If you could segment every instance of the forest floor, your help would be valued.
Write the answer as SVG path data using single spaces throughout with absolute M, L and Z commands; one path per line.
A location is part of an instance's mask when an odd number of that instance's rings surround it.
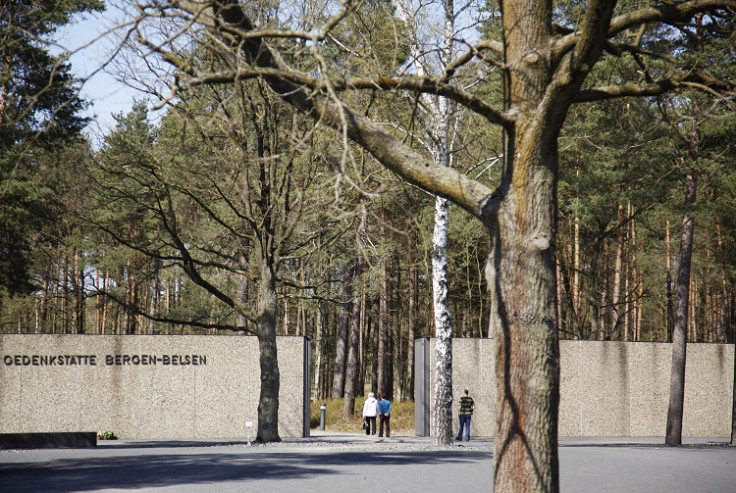
M 320 406 L 324 402 L 326 406 L 325 413 L 325 429 L 343 432 L 360 432 L 363 423 L 362 408 L 365 398 L 358 398 L 355 403 L 353 416 L 346 420 L 342 418 L 344 399 L 326 399 L 310 402 L 311 429 L 317 429 L 320 424 Z M 396 433 L 413 434 L 415 429 L 415 405 L 413 401 L 407 400 L 399 402 L 392 402 L 391 423 L 391 429 Z

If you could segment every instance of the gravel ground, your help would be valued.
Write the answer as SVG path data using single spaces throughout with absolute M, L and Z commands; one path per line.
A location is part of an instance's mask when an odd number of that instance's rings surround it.
M 288 439 L 276 444 L 249 445 L 243 440 L 158 441 L 102 441 L 97 448 L 11 451 L 0 451 L 0 491 L 12 493 L 45 492 L 229 492 L 287 492 L 312 493 L 328 491 L 363 492 L 398 492 L 445 493 L 462 489 L 469 492 L 492 491 L 492 439 L 480 438 L 446 447 L 435 447 L 428 438 L 400 435 L 382 439 L 356 434 L 344 434 L 316 431 L 311 438 Z M 664 447 L 662 438 L 583 438 L 560 440 L 560 482 L 563 491 L 584 492 L 693 492 L 736 493 L 736 448 L 725 446 L 726 439 L 690 439 L 684 447 Z

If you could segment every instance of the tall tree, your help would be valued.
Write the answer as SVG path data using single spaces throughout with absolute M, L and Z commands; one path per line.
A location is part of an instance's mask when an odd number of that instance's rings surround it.
M 158 276 L 158 261 L 168 269 L 179 266 L 194 286 L 206 293 L 207 303 L 181 317 L 164 314 L 153 314 L 156 320 L 214 329 L 245 331 L 258 336 L 261 372 L 257 439 L 265 442 L 278 441 L 279 378 L 276 338 L 278 324 L 278 286 L 284 282 L 282 266 L 291 259 L 306 259 L 310 244 L 322 235 L 339 235 L 347 226 L 326 228 L 324 212 L 334 201 L 314 175 L 318 156 L 302 153 L 300 144 L 311 135 L 312 127 L 293 115 L 292 110 L 266 92 L 258 81 L 247 81 L 239 86 L 192 91 L 167 113 L 160 128 L 151 131 L 143 108 L 121 121 L 121 130 L 109 136 L 100 158 L 103 174 L 99 189 L 100 199 L 113 203 L 125 214 L 135 214 L 135 221 L 121 221 L 117 229 L 107 222 L 111 214 L 103 214 L 96 223 L 116 240 L 155 265 L 147 271 Z M 119 299 L 125 307 L 143 315 L 147 304 L 133 299 Z M 228 63 L 213 53 L 204 53 L 198 60 L 202 63 Z M 213 109 L 209 103 L 210 98 L 223 103 Z
M 503 40 L 483 40 L 457 58 L 441 78 L 394 74 L 365 77 L 328 77 L 320 70 L 300 71 L 278 52 L 279 39 L 285 37 L 308 41 L 304 56 L 318 54 L 320 46 L 329 42 L 329 33 L 351 7 L 349 3 L 338 4 L 330 18 L 305 31 L 281 30 L 256 26 L 252 12 L 235 0 L 214 4 L 212 12 L 201 4 L 179 2 L 155 7 L 156 19 L 168 5 L 191 22 L 206 24 L 209 30 L 235 49 L 243 63 L 225 72 L 202 71 L 170 52 L 177 46 L 150 42 L 151 49 L 177 68 L 176 90 L 201 84 L 228 83 L 251 76 L 265 79 L 273 91 L 298 110 L 339 131 L 372 154 L 397 175 L 433 193 L 444 196 L 479 218 L 487 228 L 492 247 L 487 266 L 497 349 L 497 390 L 494 489 L 498 491 L 558 491 L 557 414 L 559 399 L 559 357 L 555 297 L 555 244 L 558 158 L 558 137 L 571 104 L 627 96 L 653 96 L 689 83 L 728 91 L 734 87 L 732 83 L 710 79 L 691 67 L 679 67 L 674 59 L 662 72 L 658 81 L 636 80 L 600 87 L 583 87 L 588 76 L 607 51 L 623 56 L 635 55 L 647 60 L 652 53 L 638 53 L 616 35 L 639 25 L 683 23 L 702 11 L 714 18 L 730 17 L 736 1 L 694 0 L 614 13 L 616 2 L 590 1 L 579 18 L 558 18 L 552 2 L 501 0 Z M 401 88 L 441 94 L 481 115 L 504 129 L 506 136 L 503 176 L 496 190 L 451 168 L 440 166 L 413 150 L 384 127 L 350 107 L 337 96 L 343 91 L 360 89 L 371 91 Z M 486 100 L 448 83 L 461 67 L 480 55 L 490 68 L 500 67 L 504 77 L 504 108 L 495 108 Z
M 51 53 L 56 30 L 70 21 L 77 14 L 102 10 L 104 4 L 99 0 L 53 0 L 42 2 L 27 0 L 1 0 L 0 5 L 0 287 L 12 294 L 28 292 L 34 288 L 27 276 L 35 238 L 43 225 L 54 217 L 50 212 L 55 191 L 38 170 L 38 162 L 42 154 L 77 136 L 86 123 L 86 119 L 79 114 L 86 104 L 77 96 L 77 84 L 71 73 L 71 68 L 64 58 Z
M 683 152 L 682 161 L 686 170 L 684 196 L 684 211 L 682 225 L 679 267 L 676 288 L 677 293 L 674 318 L 670 394 L 668 410 L 665 442 L 669 445 L 681 445 L 684 406 L 688 317 L 691 294 L 691 271 L 695 223 L 693 210 L 697 195 L 698 169 L 702 144 L 703 104 L 699 93 L 689 94 L 687 92 L 677 108 L 681 105 L 688 108 L 689 125 L 685 125 L 684 147 L 687 151 Z M 710 52 L 703 57 L 709 38 L 730 38 L 722 29 L 712 30 L 708 19 L 698 14 L 689 26 L 679 26 L 680 32 L 690 44 L 692 59 L 691 63 L 708 65 L 712 61 Z M 716 66 L 715 72 L 711 75 L 722 79 L 733 74 L 723 74 Z M 674 128 L 680 129 L 681 125 L 675 124 Z M 734 18 L 728 21 L 733 24 Z
M 452 343 L 453 327 L 449 299 L 448 260 L 447 246 L 450 221 L 450 201 L 438 195 L 435 200 L 435 209 L 432 248 L 432 266 L 433 306 L 435 333 L 435 372 L 433 414 L 433 434 L 436 445 L 449 445 L 452 439 Z M 428 150 L 435 163 L 444 166 L 451 166 L 451 122 L 453 107 L 452 102 L 440 95 L 433 97 L 427 94 L 421 94 L 423 111 L 418 114 L 421 128 L 423 132 L 422 139 L 426 139 Z M 398 12 L 405 24 L 409 26 L 408 33 L 410 48 L 415 69 L 419 76 L 444 71 L 454 58 L 455 16 L 455 7 L 453 0 L 445 0 L 441 3 L 443 28 L 437 47 L 439 54 L 439 62 L 437 70 L 424 57 L 417 33 L 416 19 L 409 16 L 410 8 L 401 0 L 397 0 Z
M 681 445 L 685 381 L 688 318 L 689 310 L 691 267 L 694 227 L 694 218 L 691 211 L 686 211 L 682 221 L 682 226 L 680 252 L 680 261 L 676 285 L 676 302 L 674 318 L 672 349 L 672 360 L 669 403 L 667 417 L 666 438 L 665 442 L 669 445 Z M 685 204 L 690 207 L 695 203 L 697 187 L 696 178 L 691 172 L 686 175 L 685 194 Z

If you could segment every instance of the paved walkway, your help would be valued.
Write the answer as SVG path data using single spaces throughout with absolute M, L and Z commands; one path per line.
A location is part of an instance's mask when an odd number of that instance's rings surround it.
M 51 492 L 256 492 L 260 493 L 291 492 L 303 493 L 330 492 L 396 492 L 445 493 L 454 491 L 487 492 L 492 490 L 492 439 L 482 438 L 436 449 L 428 438 L 401 435 L 380 439 L 363 435 L 318 432 L 310 438 L 286 440 L 280 444 L 252 446 L 240 440 L 186 441 L 102 441 L 97 448 L 44 450 L 0 451 L 0 491 L 10 493 Z M 622 439 L 560 439 L 561 489 L 566 492 L 691 492 L 736 493 L 736 448 L 728 447 L 726 439 L 689 439 L 683 447 L 664 447 L 662 438 Z

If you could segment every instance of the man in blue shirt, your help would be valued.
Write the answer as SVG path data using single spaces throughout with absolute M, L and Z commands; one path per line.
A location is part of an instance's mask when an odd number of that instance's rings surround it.
M 378 437 L 382 437 L 384 433 L 384 423 L 386 430 L 386 437 L 390 437 L 390 419 L 391 405 L 390 401 L 386 399 L 386 395 L 384 391 L 380 394 L 382 399 L 378 402 L 378 408 L 380 423 L 379 428 L 379 432 Z

